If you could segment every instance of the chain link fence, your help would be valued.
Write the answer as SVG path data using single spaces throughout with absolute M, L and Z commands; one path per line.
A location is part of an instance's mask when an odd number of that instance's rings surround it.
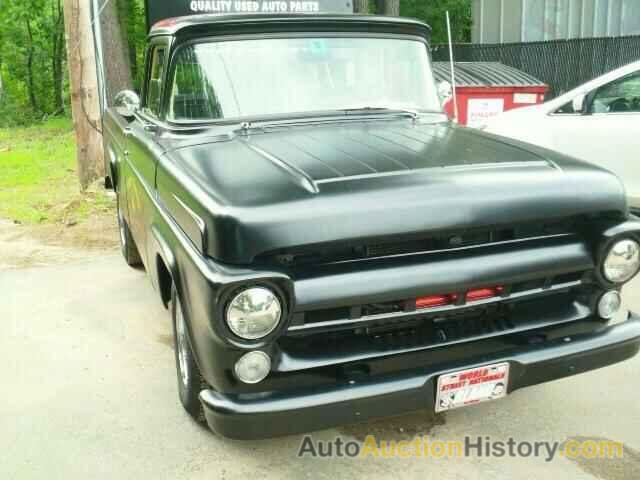
M 640 59 L 640 35 L 632 36 L 560 40 L 537 42 L 496 44 L 454 44 L 454 57 L 457 62 L 473 61 L 488 62 L 499 62 L 518 69 L 535 77 L 547 84 L 550 88 L 548 99 L 557 96 L 609 71 Z M 432 52 L 434 61 L 449 61 L 448 45 L 433 45 Z

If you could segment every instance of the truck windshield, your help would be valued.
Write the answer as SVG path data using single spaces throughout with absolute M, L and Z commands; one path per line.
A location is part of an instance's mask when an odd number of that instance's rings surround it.
M 416 40 L 379 38 L 280 38 L 213 42 L 189 45 L 180 49 L 175 58 L 175 68 L 171 88 L 168 118 L 172 121 L 195 121 L 202 122 L 224 119 L 287 114 L 364 109 L 374 112 L 389 109 L 424 111 L 441 111 L 431 71 L 426 44 Z

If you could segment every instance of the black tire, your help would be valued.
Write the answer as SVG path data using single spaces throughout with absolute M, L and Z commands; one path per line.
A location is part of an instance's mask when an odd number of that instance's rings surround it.
M 142 264 L 140 256 L 123 213 L 119 196 L 119 194 L 116 195 L 117 203 L 117 216 L 121 249 L 122 254 L 126 262 L 129 266 L 136 267 Z
M 174 338 L 174 347 L 177 377 L 179 398 L 184 408 L 198 423 L 203 424 L 206 422 L 203 407 L 199 399 L 199 395 L 201 391 L 209 388 L 200 371 L 195 361 L 182 311 L 181 303 L 175 287 L 176 286 L 172 286 L 171 299 L 171 310 Z

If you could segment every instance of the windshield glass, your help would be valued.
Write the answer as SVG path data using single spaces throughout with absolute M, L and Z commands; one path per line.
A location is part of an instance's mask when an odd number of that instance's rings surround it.
M 426 44 L 416 40 L 371 38 L 289 38 L 228 41 L 195 44 L 184 47 L 176 55 L 168 117 L 173 121 L 206 121 L 242 117 L 366 108 L 381 108 L 437 111 L 441 110 L 429 63 Z

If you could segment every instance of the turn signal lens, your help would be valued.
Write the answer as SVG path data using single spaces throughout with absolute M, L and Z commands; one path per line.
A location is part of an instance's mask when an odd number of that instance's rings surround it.
M 241 357 L 235 365 L 235 371 L 236 377 L 244 383 L 253 384 L 260 382 L 269 374 L 271 366 L 271 362 L 268 355 L 261 351 L 251 351 Z
M 420 297 L 416 299 L 416 309 L 432 308 L 435 307 L 448 305 L 452 303 L 455 299 L 456 295 L 432 295 L 430 296 Z
M 494 297 L 498 296 L 503 292 L 504 288 L 500 286 L 496 287 L 490 288 L 484 288 L 472 290 L 468 291 L 466 297 L 467 301 L 476 301 L 480 300 Z
M 416 298 L 416 309 L 425 309 L 455 304 L 459 297 L 459 295 L 455 293 L 448 294 L 430 295 Z M 504 287 L 500 286 L 470 290 L 466 294 L 466 301 L 471 302 L 494 297 L 500 296 L 504 290 Z
M 621 294 L 617 291 L 613 290 L 607 292 L 602 295 L 598 303 L 598 315 L 602 318 L 607 320 L 613 318 L 617 314 L 621 307 L 622 303 Z

